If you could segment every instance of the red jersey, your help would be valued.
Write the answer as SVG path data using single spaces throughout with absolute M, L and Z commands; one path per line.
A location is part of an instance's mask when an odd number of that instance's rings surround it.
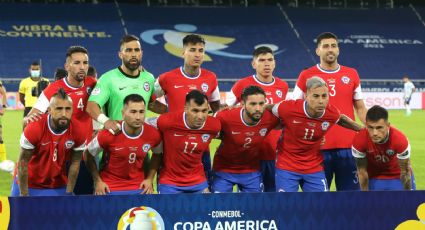
M 362 130 L 355 136 L 352 147 L 353 156 L 357 158 L 362 158 L 367 157 L 368 164 L 367 169 L 369 178 L 386 179 L 396 179 L 400 178 L 400 169 L 398 163 L 398 159 L 406 159 L 410 157 L 410 145 L 404 134 L 400 131 L 393 127 L 390 127 L 388 139 L 383 144 L 377 144 L 373 142 L 369 136 L 366 128 Z
M 259 160 L 261 156 L 259 151 L 267 134 L 275 127 L 279 124 L 279 120 L 272 113 L 265 109 L 262 119 L 255 125 L 249 125 L 245 123 L 242 116 L 243 112 L 243 108 L 234 108 L 236 109 L 224 110 L 217 113 L 216 117 L 220 120 L 222 127 L 220 134 L 222 141 L 215 154 L 213 167 L 214 171 L 220 171 L 232 173 L 246 173 L 259 171 L 260 167 Z
M 85 141 L 86 139 L 81 126 L 80 123 L 71 122 L 69 128 L 60 133 L 55 133 L 51 128 L 49 123 L 50 115 L 44 114 L 39 121 L 29 123 L 24 130 L 21 136 L 20 143 L 21 148 L 32 150 L 32 156 L 28 165 L 28 184 L 29 188 L 57 188 L 66 186 L 67 182 L 67 169 L 66 164 L 71 158 L 71 154 L 72 150 L 77 151 L 83 151 L 85 147 Z
M 195 89 L 199 90 L 205 94 L 208 98 L 209 102 L 218 101 L 220 100 L 220 95 L 218 87 L 218 82 L 215 73 L 212 72 L 205 69 L 200 69 L 199 74 L 195 77 L 190 77 L 185 74 L 182 67 L 180 67 L 165 73 L 161 74 L 158 78 L 155 84 L 155 93 L 157 97 L 159 97 L 165 94 L 168 105 L 168 112 L 183 111 L 185 104 L 185 97 L 190 91 Z
M 61 79 L 50 84 L 42 93 L 39 97 L 34 107 L 42 112 L 46 112 L 49 106 L 51 97 L 58 92 L 59 88 L 63 88 L 66 94 L 72 99 L 73 103 L 73 107 L 72 120 L 74 121 L 83 123 L 82 127 L 84 127 L 86 131 L 88 141 L 92 136 L 92 119 L 88 113 L 86 112 L 87 102 L 92 90 L 96 84 L 96 79 L 92 77 L 85 77 L 83 82 L 83 86 L 76 88 L 70 85 L 67 81 L 66 77 Z
M 243 91 L 246 87 L 254 85 L 258 86 L 264 90 L 266 94 L 266 102 L 269 104 L 274 104 L 279 102 L 285 100 L 288 90 L 288 84 L 284 81 L 277 77 L 273 77 L 273 81 L 270 83 L 266 83 L 262 82 L 254 75 L 238 80 L 232 88 L 230 93 L 227 94 L 226 104 L 230 106 L 234 105 L 241 102 L 241 96 Z M 276 160 L 276 153 L 277 143 L 281 135 L 281 130 L 272 130 L 267 136 L 264 143 L 261 147 L 261 160 Z
M 159 183 L 180 186 L 190 186 L 202 183 L 206 180 L 204 169 L 201 159 L 204 152 L 209 150 L 209 145 L 212 139 L 217 136 L 221 128 L 220 121 L 216 118 L 209 116 L 203 126 L 199 129 L 190 129 L 186 123 L 184 112 L 176 112 L 172 113 L 167 113 L 160 116 L 157 121 L 157 126 L 161 133 L 165 141 L 163 143 L 163 166 L 161 169 L 159 179 Z
M 308 79 L 314 76 L 320 77 L 327 83 L 329 90 L 329 103 L 333 105 L 339 109 L 341 113 L 346 115 L 355 121 L 354 112 L 354 107 L 353 102 L 356 100 L 362 100 L 363 98 L 361 90 L 360 79 L 356 70 L 351 68 L 340 65 L 335 71 L 329 71 L 322 69 L 317 63 L 317 65 L 305 70 L 301 72 L 294 89 L 293 96 L 294 99 L 301 99 L 306 91 L 306 83 Z M 352 142 L 356 132 L 339 126 L 334 126 L 327 134 L 325 138 L 325 143 L 322 147 L 322 149 L 351 148 Z
M 306 174 L 315 173 L 323 170 L 322 161 L 323 163 L 323 157 L 320 151 L 320 147 L 323 137 L 330 128 L 339 120 L 340 114 L 337 108 L 329 104 L 324 113 L 320 118 L 311 118 L 306 111 L 306 102 L 303 100 L 290 100 L 288 101 L 283 101 L 273 107 L 273 113 L 280 118 L 284 126 L 283 133 L 283 138 L 279 141 L 277 149 L 277 158 L 276 167 L 280 169 Z
M 107 130 L 100 131 L 96 137 L 92 140 L 88 146 L 88 150 L 91 155 L 95 156 L 103 151 L 103 158 L 105 162 L 105 165 L 100 174 L 101 179 L 107 184 L 111 191 L 116 191 L 135 190 L 139 189 L 140 185 L 145 178 L 143 166 L 145 158 L 151 148 L 157 146 L 161 141 L 161 136 L 158 130 L 148 124 L 144 124 L 141 133 L 136 136 L 131 136 L 125 133 L 124 122 L 121 122 L 121 132 L 117 135 L 113 135 Z

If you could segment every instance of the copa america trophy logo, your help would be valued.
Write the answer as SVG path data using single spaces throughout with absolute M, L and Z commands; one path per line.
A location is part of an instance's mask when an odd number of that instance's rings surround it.
M 134 207 L 128 210 L 123 214 L 119 220 L 117 228 L 119 230 L 165 230 L 164 222 L 161 216 L 155 209 L 145 206 L 138 207 Z

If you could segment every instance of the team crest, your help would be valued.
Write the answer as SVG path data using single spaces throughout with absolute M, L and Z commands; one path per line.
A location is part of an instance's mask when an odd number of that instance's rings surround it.
M 344 84 L 348 84 L 350 82 L 350 78 L 346 76 L 343 76 L 341 79 L 341 80 Z
M 202 83 L 201 88 L 201 89 L 205 94 L 207 92 L 209 88 L 208 84 L 204 83 Z
M 264 128 L 259 131 L 260 136 L 264 137 L 265 136 L 267 132 L 267 128 Z
M 142 146 L 142 150 L 146 153 L 148 152 L 151 147 L 151 145 L 149 144 L 145 144 Z
M 323 131 L 325 131 L 329 128 L 330 124 L 330 123 L 326 121 L 322 123 L 321 127 Z
M 208 134 L 203 134 L 202 136 L 202 140 L 204 143 L 208 141 L 210 137 L 210 135 Z
M 91 94 L 95 96 L 100 94 L 101 92 L 100 88 L 97 88 L 97 87 L 93 89 L 91 93 L 93 93 Z
M 388 149 L 387 151 L 386 149 L 386 154 L 390 156 L 391 156 L 395 153 L 394 150 L 390 149 Z
M 71 140 L 67 140 L 65 143 L 66 150 L 67 149 L 68 149 L 72 148 L 75 143 L 73 143 L 75 142 Z
M 86 90 L 88 95 L 90 95 L 92 91 L 92 88 L 91 87 L 87 87 Z
M 276 90 L 276 95 L 280 98 L 282 98 L 282 91 L 280 90 Z
M 143 86 L 145 91 L 148 92 L 150 91 L 150 86 L 148 82 L 145 82 Z

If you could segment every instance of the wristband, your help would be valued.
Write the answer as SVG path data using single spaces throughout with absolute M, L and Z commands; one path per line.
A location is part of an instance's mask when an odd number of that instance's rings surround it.
M 109 118 L 105 115 L 104 114 L 100 114 L 97 118 L 96 120 L 103 125 L 104 125 L 105 122 L 109 120 Z

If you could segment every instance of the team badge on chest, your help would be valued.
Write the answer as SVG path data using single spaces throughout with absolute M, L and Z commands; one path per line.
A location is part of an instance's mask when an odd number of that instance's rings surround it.
M 142 147 L 143 152 L 147 153 L 151 147 L 151 145 L 149 144 L 144 144 Z
M 267 132 L 267 128 L 264 128 L 259 131 L 260 136 L 264 137 L 265 136 Z
M 350 80 L 350 78 L 346 76 L 343 76 L 341 79 L 342 83 L 347 84 L 349 84 Z
M 201 88 L 201 89 L 205 94 L 207 92 L 209 88 L 208 84 L 204 83 L 202 83 Z
M 386 154 L 390 156 L 391 156 L 395 153 L 394 150 L 390 149 L 388 149 L 387 151 L 386 149 Z
M 150 86 L 148 82 L 145 82 L 143 86 L 145 91 L 148 92 L 150 91 Z
M 325 131 L 329 128 L 330 124 L 330 123 L 326 121 L 322 123 L 321 127 L 323 131 Z
M 203 134 L 201 137 L 203 142 L 205 143 L 209 140 L 210 136 L 209 134 Z
M 74 141 L 70 140 L 67 140 L 65 143 L 65 148 L 68 149 L 72 148 L 74 144 Z
M 282 98 L 282 91 L 280 90 L 276 90 L 276 95 L 280 98 Z

